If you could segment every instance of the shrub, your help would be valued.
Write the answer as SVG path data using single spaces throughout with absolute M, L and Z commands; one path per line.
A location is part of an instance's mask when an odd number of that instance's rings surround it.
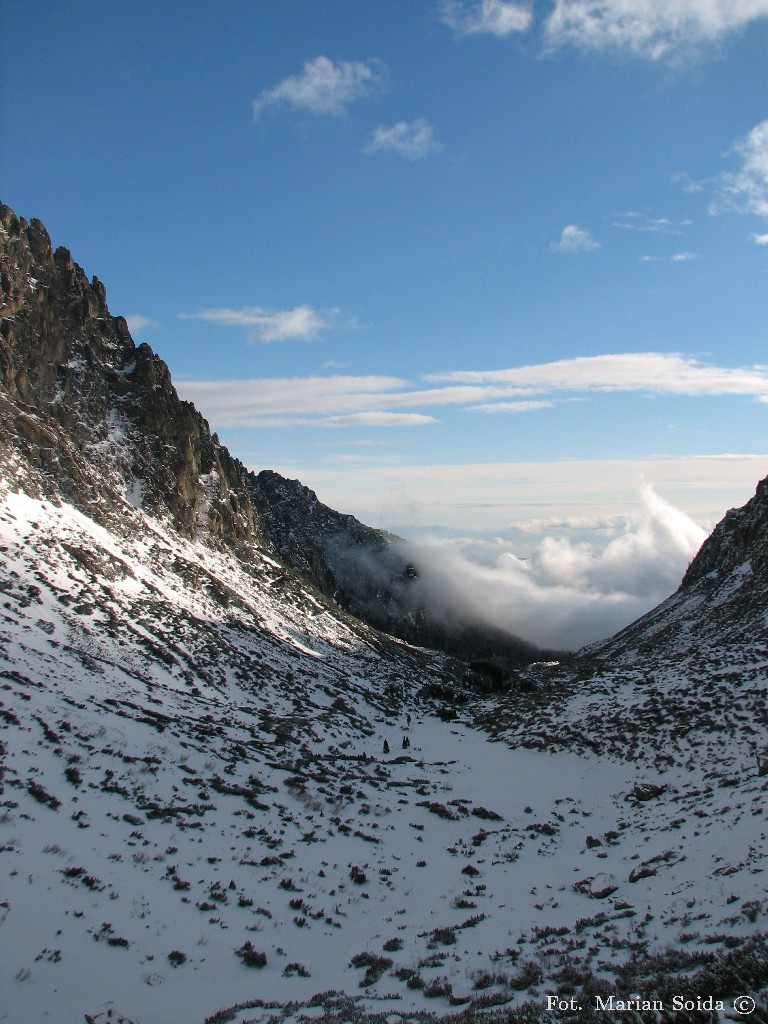
M 262 968 L 267 964 L 266 953 L 255 950 L 249 939 L 242 946 L 235 950 L 236 954 L 247 967 Z
M 450 927 L 435 928 L 432 933 L 430 945 L 451 945 L 456 943 L 456 933 L 454 928 Z
M 311 976 L 309 971 L 305 966 L 298 962 L 292 962 L 285 967 L 283 971 L 283 976 L 288 977 L 296 975 L 307 978 Z

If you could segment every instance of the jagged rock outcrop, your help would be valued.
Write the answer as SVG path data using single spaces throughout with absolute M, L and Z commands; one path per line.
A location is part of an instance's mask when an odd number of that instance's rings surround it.
M 350 596 L 345 585 L 345 553 L 349 553 L 348 561 L 354 561 L 355 552 L 359 557 L 368 557 L 388 573 L 399 574 L 408 571 L 404 559 L 392 552 L 392 544 L 400 539 L 384 531 L 368 527 L 351 515 L 339 513 L 320 502 L 315 492 L 297 480 L 290 480 L 271 470 L 264 470 L 257 474 L 249 474 L 247 481 L 248 490 L 259 511 L 265 535 L 275 550 L 287 564 L 311 578 L 319 589 L 343 605 L 349 602 Z
M 751 573 L 760 581 L 761 589 L 768 591 L 768 477 L 758 483 L 754 497 L 743 507 L 729 510 L 704 543 L 686 572 L 680 590 L 691 588 L 708 577 L 714 583 L 726 574 L 747 564 Z
M 15 471 L 8 461 L 14 450 L 41 473 L 42 488 L 50 481 L 49 494 L 59 493 L 98 518 L 100 501 L 107 502 L 110 492 L 130 497 L 152 514 L 169 517 L 183 536 L 193 538 L 204 532 L 212 541 L 242 549 L 258 538 L 258 518 L 243 482 L 243 467 L 229 455 L 192 404 L 179 399 L 165 363 L 146 344 L 134 345 L 124 317 L 110 315 L 104 285 L 95 277 L 90 281 L 65 248 L 53 250 L 47 231 L 39 221 L 19 218 L 4 204 L 0 208 L 0 453 L 6 473 Z
M 757 484 L 755 496 L 741 508 L 729 511 L 707 539 L 689 567 L 678 590 L 659 606 L 608 640 L 591 646 L 583 652 L 588 658 L 636 660 L 641 657 L 656 661 L 663 659 L 671 660 L 697 649 L 734 649 L 740 646 L 764 645 L 768 653 L 768 477 Z

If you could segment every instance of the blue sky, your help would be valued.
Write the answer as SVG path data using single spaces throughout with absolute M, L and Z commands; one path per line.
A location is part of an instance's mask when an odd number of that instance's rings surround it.
M 644 481 L 701 525 L 710 525 L 731 505 L 743 503 L 767 471 L 768 0 L 522 0 L 518 1 L 289 0 L 98 3 L 1 0 L 0 197 L 20 215 L 43 219 L 54 240 L 107 285 L 109 306 L 167 361 L 183 396 L 193 399 L 234 453 L 253 469 L 275 468 L 312 486 L 324 502 L 410 536 L 426 530 L 508 538 L 522 546 L 560 530 L 575 543 L 626 528 Z

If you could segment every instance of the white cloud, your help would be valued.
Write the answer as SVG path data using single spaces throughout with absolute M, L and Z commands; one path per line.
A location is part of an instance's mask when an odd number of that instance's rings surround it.
M 380 126 L 376 128 L 365 152 L 370 154 L 382 151 L 394 152 L 413 162 L 440 151 L 444 148 L 437 138 L 434 127 L 422 117 L 410 122 L 398 122 L 390 127 Z
M 553 407 L 554 402 L 546 400 L 530 400 L 528 401 L 502 402 L 469 406 L 469 410 L 490 413 L 510 413 L 515 414 L 538 410 Z
M 762 246 L 768 246 L 768 232 L 763 234 L 755 234 L 753 237 L 755 244 Z
M 745 138 L 736 143 L 733 150 L 741 159 L 741 167 L 737 172 L 724 174 L 721 178 L 722 195 L 726 202 L 746 212 L 752 213 L 764 218 L 768 218 L 768 119 L 755 126 Z
M 564 228 L 558 241 L 551 244 L 552 250 L 568 253 L 576 253 L 589 251 L 599 248 L 601 244 L 586 230 L 572 223 Z
M 309 305 L 302 305 L 290 310 L 271 310 L 257 306 L 243 307 L 239 309 L 223 308 L 212 308 L 201 310 L 193 314 L 179 314 L 180 319 L 194 319 L 226 326 L 252 327 L 256 329 L 249 334 L 250 339 L 265 342 L 274 342 L 289 339 L 313 340 L 323 330 L 330 326 L 329 322 Z
M 412 413 L 398 413 L 378 411 L 370 411 L 332 417 L 328 417 L 312 421 L 310 425 L 318 425 L 324 427 L 340 428 L 357 426 L 376 427 L 382 427 L 421 426 L 436 423 L 436 419 L 427 415 Z
M 639 257 L 640 262 L 650 263 L 653 262 L 670 262 L 677 263 L 694 261 L 700 259 L 699 253 L 687 252 L 676 253 L 671 256 L 656 256 L 644 255 Z
M 768 366 L 731 368 L 705 364 L 684 355 L 659 353 L 634 353 L 585 357 L 497 370 L 472 370 L 430 374 L 423 379 L 428 386 L 414 389 L 409 381 L 397 377 L 340 375 L 333 376 L 209 381 L 179 381 L 177 386 L 181 396 L 194 402 L 216 428 L 270 425 L 307 425 L 313 417 L 390 414 L 420 416 L 416 410 L 436 406 L 460 406 L 483 413 L 520 413 L 552 407 L 559 394 L 573 396 L 615 392 L 632 392 L 655 395 L 707 396 L 736 395 L 768 401 Z
M 613 222 L 613 226 L 627 230 L 648 233 L 679 235 L 683 233 L 682 229 L 690 226 L 694 222 L 690 220 L 674 221 L 665 217 L 649 217 L 644 214 L 632 211 L 617 215 L 621 218 Z
M 528 4 L 508 2 L 508 0 L 483 0 L 468 3 L 464 0 L 443 0 L 440 10 L 441 20 L 459 35 L 487 34 L 504 37 L 516 32 L 525 32 L 531 26 L 532 14 Z
M 150 318 L 140 314 L 133 314 L 125 318 L 130 332 L 132 334 L 159 327 L 158 322 Z
M 395 377 L 334 375 L 326 377 L 284 378 L 212 381 L 178 381 L 177 386 L 181 396 L 194 402 L 204 415 L 219 428 L 264 425 L 268 418 L 273 425 L 290 425 L 310 423 L 309 410 L 317 417 L 330 414 L 339 415 L 374 411 L 378 399 L 406 386 L 407 381 Z M 300 416 L 298 420 L 285 417 Z
M 768 16 L 768 0 L 556 0 L 555 7 L 546 22 L 545 30 L 548 41 L 552 46 L 571 44 L 586 50 L 623 49 L 650 60 L 676 59 L 697 49 L 703 44 L 716 42 L 729 33 L 742 28 L 754 20 Z
M 768 398 L 768 367 L 728 368 L 705 364 L 684 355 L 663 353 L 629 353 L 582 357 L 528 366 L 488 371 L 457 371 L 428 375 L 428 381 L 479 385 L 488 384 L 520 386 L 539 392 L 584 392 L 637 391 L 663 395 L 670 394 L 694 396 L 729 394 Z
M 329 413 L 345 415 L 360 413 L 370 414 L 396 409 L 412 409 L 427 406 L 461 406 L 496 398 L 506 398 L 528 394 L 529 389 L 515 385 L 498 384 L 466 385 L 413 389 L 407 381 L 392 377 L 336 375 L 325 377 L 286 378 L 213 381 L 179 381 L 177 386 L 183 397 L 194 402 L 207 418 L 221 428 L 263 425 L 266 417 L 270 417 L 272 425 L 276 425 L 278 417 L 285 426 L 296 424 L 284 418 L 293 414 L 302 414 L 301 424 L 307 422 L 306 410 L 311 408 L 316 415 Z
M 374 90 L 383 86 L 383 75 L 380 69 L 365 63 L 342 61 L 335 63 L 325 56 L 319 56 L 305 63 L 302 73 L 287 78 L 274 87 L 264 90 L 252 105 L 255 119 L 259 119 L 264 111 L 277 106 L 283 106 L 316 114 L 343 115 L 351 102 L 368 96 Z
M 460 538 L 451 540 L 423 538 L 409 555 L 419 569 L 419 582 L 432 612 L 447 618 L 474 619 L 544 646 L 574 649 L 614 633 L 668 596 L 678 585 L 688 565 L 707 533 L 649 486 L 642 487 L 639 506 L 614 522 L 613 536 L 602 544 L 577 542 L 565 537 L 544 536 L 525 559 L 520 557 L 513 545 L 498 539 L 491 541 Z
M 710 527 L 731 507 L 740 506 L 753 495 L 757 481 L 768 474 L 768 452 L 757 454 L 694 456 L 616 460 L 572 459 L 532 462 L 465 462 L 443 465 L 394 461 L 389 466 L 359 464 L 350 469 L 313 458 L 281 467 L 270 462 L 270 467 L 299 479 L 318 493 L 323 501 L 368 522 L 407 537 L 435 523 L 452 530 L 482 531 L 491 537 L 521 530 L 521 524 L 555 518 L 576 523 L 599 519 L 598 537 L 583 525 L 576 526 L 581 539 L 600 545 L 605 541 L 605 523 L 617 518 L 624 523 L 635 504 L 639 484 L 646 479 L 695 522 Z M 532 553 L 549 530 L 530 530 L 541 537 L 517 538 L 515 550 L 521 556 Z M 249 461 L 249 465 L 264 465 L 263 456 Z

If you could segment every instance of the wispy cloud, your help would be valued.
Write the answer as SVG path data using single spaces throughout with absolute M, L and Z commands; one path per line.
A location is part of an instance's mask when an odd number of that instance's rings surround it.
M 689 220 L 674 221 L 665 217 L 650 217 L 642 213 L 630 211 L 618 215 L 618 219 L 613 222 L 613 226 L 621 229 L 646 233 L 679 235 L 683 233 L 683 229 L 690 226 L 693 222 Z
M 678 60 L 697 51 L 702 45 L 714 43 L 758 19 L 768 17 L 768 0 L 633 0 L 556 0 L 555 7 L 546 22 L 545 31 L 548 43 L 553 47 L 569 44 L 585 50 L 622 49 L 649 60 Z
M 468 406 L 469 410 L 487 413 L 493 413 L 518 414 L 552 407 L 555 403 L 549 400 L 531 400 L 527 401 L 501 402 Z
M 768 232 L 763 234 L 755 234 L 753 237 L 755 244 L 762 246 L 768 246 Z
M 676 263 L 681 263 L 695 261 L 701 258 L 699 254 L 687 251 L 685 252 L 675 253 L 670 256 L 660 256 L 644 255 L 639 257 L 640 262 L 647 263 L 665 263 L 669 262 Z
M 768 119 L 757 125 L 733 147 L 733 151 L 741 161 L 741 166 L 736 172 L 723 174 L 720 179 L 720 200 L 726 205 L 768 219 Z M 716 213 L 718 204 L 716 199 L 714 208 Z
M 249 334 L 250 339 L 267 343 L 295 339 L 309 341 L 315 339 L 323 329 L 327 329 L 330 325 L 329 321 L 308 305 L 302 305 L 290 310 L 272 310 L 257 306 L 242 307 L 238 309 L 224 308 L 214 308 L 204 309 L 192 314 L 180 313 L 179 319 L 194 319 L 225 326 L 234 326 L 255 328 Z
M 435 418 L 427 415 L 414 413 L 398 413 L 378 411 L 366 411 L 351 414 L 317 419 L 310 422 L 305 421 L 305 425 L 317 426 L 333 428 L 342 428 L 358 426 L 373 427 L 403 427 L 422 426 L 438 422 Z
M 278 106 L 318 114 L 342 116 L 352 102 L 366 97 L 373 91 L 382 88 L 384 81 L 382 68 L 377 64 L 342 61 L 335 63 L 325 56 L 319 56 L 306 62 L 301 73 L 287 78 L 274 87 L 264 90 L 252 105 L 254 118 L 259 119 L 265 111 Z
M 341 375 L 316 377 L 212 381 L 179 381 L 178 388 L 183 397 L 192 401 L 217 428 L 231 427 L 316 425 L 414 426 L 436 421 L 421 410 L 438 407 L 456 407 L 485 414 L 519 414 L 547 409 L 560 400 L 614 392 L 695 397 L 733 395 L 768 401 L 768 366 L 733 368 L 705 364 L 684 355 L 659 353 L 632 353 L 584 357 L 506 369 L 453 371 L 426 375 L 420 388 L 398 377 Z
M 390 127 L 380 126 L 375 129 L 371 140 L 364 150 L 369 154 L 384 151 L 394 152 L 411 161 L 419 160 L 431 154 L 440 152 L 443 148 L 437 137 L 434 127 L 425 118 L 419 118 L 411 122 L 400 121 Z
M 125 318 L 130 332 L 133 334 L 147 330 L 154 329 L 159 326 L 158 322 L 155 320 L 140 314 L 129 315 Z
M 550 244 L 553 250 L 566 253 L 577 253 L 590 251 L 600 247 L 600 243 L 588 231 L 574 224 L 563 227 L 559 240 Z
M 267 425 L 292 425 L 309 423 L 312 417 L 306 410 L 311 410 L 314 418 L 376 412 L 377 400 L 406 387 L 409 382 L 397 377 L 370 375 L 334 375 L 318 377 L 210 381 L 179 381 L 177 386 L 182 396 L 194 402 L 209 419 L 220 427 L 245 427 Z
M 464 0 L 443 0 L 440 6 L 440 19 L 458 35 L 490 34 L 499 37 L 527 31 L 532 21 L 532 14 L 529 4 L 509 2 L 505 0 L 475 0 L 471 2 Z
M 768 399 L 768 367 L 729 368 L 705 364 L 681 354 L 649 352 L 580 357 L 535 365 L 490 371 L 456 371 L 429 375 L 426 379 L 434 382 L 476 385 L 491 384 L 524 387 L 538 393 L 569 392 L 597 392 L 632 391 L 663 395 L 675 394 L 692 396 L 741 395 Z

